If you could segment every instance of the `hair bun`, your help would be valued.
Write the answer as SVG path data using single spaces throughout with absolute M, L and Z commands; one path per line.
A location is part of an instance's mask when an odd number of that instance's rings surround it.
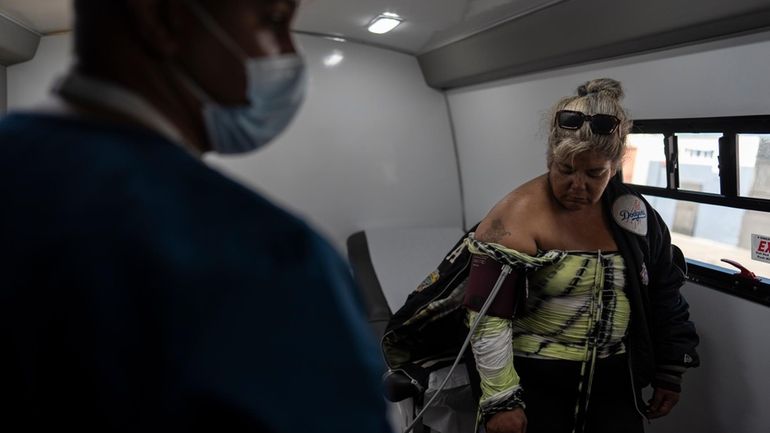
M 619 100 L 623 98 L 624 94 L 621 83 L 613 79 L 607 78 L 602 78 L 589 81 L 577 88 L 577 92 L 579 96 L 585 96 L 589 94 L 597 94 L 602 92 L 606 95 Z

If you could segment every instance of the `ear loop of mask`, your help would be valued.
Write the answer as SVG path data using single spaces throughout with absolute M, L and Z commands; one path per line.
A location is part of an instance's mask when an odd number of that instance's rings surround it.
M 198 2 L 197 0 L 189 0 L 182 2 L 187 5 L 195 16 L 208 31 L 234 55 L 240 60 L 244 61 L 248 58 L 243 50 L 222 28 Z M 205 104 L 213 104 L 215 102 L 203 88 L 189 74 L 185 72 L 176 64 L 168 61 L 167 65 L 172 72 L 181 80 L 183 84 L 193 95 L 197 100 Z
M 177 65 L 171 62 L 167 62 L 167 66 L 179 80 L 181 80 L 183 85 L 190 91 L 197 100 L 205 104 L 212 103 L 213 101 L 211 97 L 202 88 L 199 84 L 186 73 L 181 70 Z
M 249 57 L 242 47 L 235 42 L 234 38 L 227 33 L 217 21 L 213 19 L 209 12 L 204 9 L 198 2 L 197 0 L 190 0 L 185 2 L 196 17 L 217 40 L 229 51 L 240 60 L 245 62 Z

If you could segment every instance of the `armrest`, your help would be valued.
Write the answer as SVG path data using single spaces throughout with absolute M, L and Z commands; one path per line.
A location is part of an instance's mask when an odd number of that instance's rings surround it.
M 424 390 L 416 380 L 412 379 L 402 372 L 398 371 L 388 371 L 383 378 L 384 384 L 384 392 L 387 399 L 392 402 L 397 402 L 417 396 L 423 392 Z

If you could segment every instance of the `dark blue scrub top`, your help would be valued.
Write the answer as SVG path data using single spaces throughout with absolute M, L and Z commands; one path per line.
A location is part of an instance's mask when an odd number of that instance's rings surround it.
M 23 430 L 142 431 L 388 432 L 380 390 L 381 357 L 363 316 L 347 266 L 332 248 L 304 223 L 253 192 L 213 170 L 157 133 L 120 125 L 38 114 L 15 114 L 0 120 L 0 426 L 23 423 Z

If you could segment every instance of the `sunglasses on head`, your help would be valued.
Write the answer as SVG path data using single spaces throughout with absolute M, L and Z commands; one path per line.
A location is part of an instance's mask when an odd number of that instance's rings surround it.
M 556 121 L 559 127 L 564 129 L 575 130 L 579 129 L 585 121 L 588 121 L 592 132 L 596 134 L 608 135 L 613 133 L 619 125 L 620 121 L 616 116 L 604 114 L 587 115 L 579 111 L 561 110 L 556 113 Z

